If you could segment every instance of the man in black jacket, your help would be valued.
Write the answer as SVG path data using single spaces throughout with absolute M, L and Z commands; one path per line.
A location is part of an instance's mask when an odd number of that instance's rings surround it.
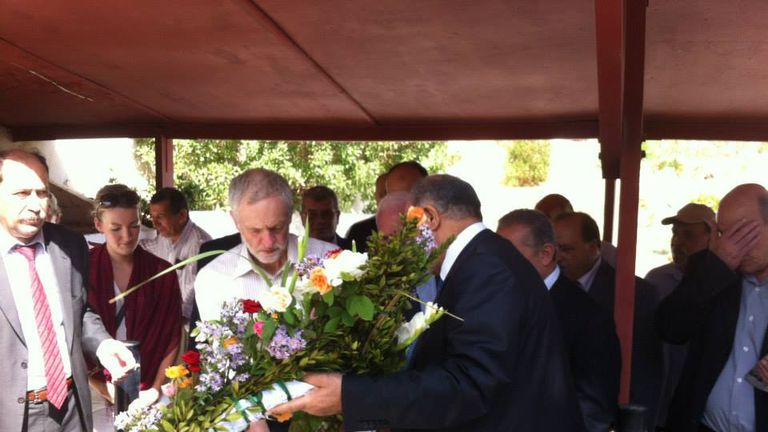
M 517 209 L 503 216 L 498 223 L 497 233 L 509 240 L 537 270 L 549 291 L 560 321 L 579 403 L 587 430 L 591 432 L 607 432 L 616 418 L 621 362 L 620 346 L 611 315 L 597 304 L 590 296 L 562 274 L 557 264 L 553 227 L 543 212 L 527 209 Z
M 444 282 L 435 302 L 461 317 L 463 321 L 445 317 L 432 324 L 417 341 L 409 367 L 403 371 L 384 376 L 325 374 L 309 374 L 304 379 L 317 387 L 312 392 L 272 410 L 276 414 L 300 410 L 317 415 L 343 414 L 345 431 L 384 428 L 396 430 L 487 431 L 582 431 L 584 427 L 578 408 L 557 319 L 545 287 L 535 270 L 511 244 L 482 225 L 479 200 L 470 184 L 452 176 L 434 175 L 420 181 L 412 191 L 412 203 L 423 208 L 430 227 L 440 245 L 456 237 L 447 250 L 440 269 L 440 276 Z
M 747 432 L 768 430 L 768 393 L 753 388 L 745 377 L 760 359 L 768 354 L 767 336 L 768 316 L 768 191 L 758 184 L 745 184 L 737 187 L 727 194 L 720 203 L 716 227 L 712 227 L 708 251 L 697 253 L 689 258 L 684 277 L 677 289 L 662 301 L 656 313 L 656 326 L 665 341 L 672 343 L 688 343 L 689 351 L 667 418 L 667 427 L 673 432 L 724 431 L 737 430 Z
M 580 286 L 605 310 L 613 315 L 616 290 L 622 288 L 615 285 L 616 276 L 614 268 L 601 257 L 601 246 L 599 229 L 595 221 L 586 213 L 577 212 L 559 215 L 553 223 L 558 249 L 558 264 L 565 275 Z M 654 311 L 658 302 L 655 288 L 643 280 L 635 277 L 635 298 L 632 355 L 632 369 L 630 389 L 630 402 L 647 408 L 645 424 L 652 430 L 655 426 L 656 411 L 661 393 L 663 370 L 663 349 L 662 344 L 654 329 Z

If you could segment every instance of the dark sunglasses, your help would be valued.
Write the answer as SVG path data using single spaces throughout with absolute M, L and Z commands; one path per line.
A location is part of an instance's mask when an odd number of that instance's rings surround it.
M 140 199 L 135 194 L 129 193 L 106 193 L 100 199 L 98 205 L 101 208 L 108 209 L 118 207 L 134 207 L 138 205 Z

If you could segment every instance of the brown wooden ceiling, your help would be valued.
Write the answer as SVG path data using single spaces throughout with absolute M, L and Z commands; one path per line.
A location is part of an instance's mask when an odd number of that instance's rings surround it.
M 562 0 L 517 1 L 487 0 L 252 0 L 130 0 L 0 0 L 0 125 L 8 128 L 15 139 L 115 136 L 223 137 L 307 139 L 397 139 L 602 137 L 623 120 L 613 111 L 631 97 L 619 76 L 636 51 L 616 44 L 623 33 L 636 31 L 632 23 L 622 24 L 610 1 Z M 651 2 L 646 9 L 645 39 L 644 89 L 637 100 L 643 107 L 645 138 L 768 139 L 768 3 L 763 0 L 678 0 Z

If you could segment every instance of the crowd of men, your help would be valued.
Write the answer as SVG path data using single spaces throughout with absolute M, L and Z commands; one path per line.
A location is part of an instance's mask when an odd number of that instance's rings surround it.
M 451 175 L 430 174 L 414 160 L 395 165 L 376 179 L 377 213 L 351 226 L 345 236 L 338 235 L 339 203 L 333 190 L 321 184 L 303 190 L 297 207 L 290 186 L 279 173 L 254 167 L 230 181 L 229 204 L 237 233 L 214 240 L 191 220 L 185 196 L 172 187 L 159 190 L 150 200 L 150 214 L 158 234 L 140 245 L 170 263 L 179 263 L 203 251 L 222 250 L 233 252 L 204 259 L 178 270 L 186 329 L 200 319 L 217 319 L 222 302 L 236 298 L 257 298 L 276 280 L 297 257 L 298 238 L 288 231 L 295 206 L 304 221 L 310 220 L 308 253 L 321 254 L 339 248 L 366 251 L 367 239 L 377 230 L 386 236 L 399 228 L 400 216 L 411 206 L 421 207 L 438 244 L 451 242 L 430 281 L 414 290 L 422 301 L 435 301 L 465 320 L 438 320 L 409 351 L 406 369 L 386 376 L 310 372 L 304 379 L 316 387 L 305 396 L 272 409 L 274 416 L 299 410 L 315 415 L 344 414 L 345 430 L 539 431 L 607 431 L 617 427 L 620 411 L 618 404 L 622 360 L 614 319 L 615 281 L 616 248 L 601 239 L 598 225 L 589 214 L 578 212 L 563 195 L 547 195 L 530 210 L 510 202 L 510 211 L 497 222 L 495 232 L 483 225 L 480 200 L 470 184 Z M 717 215 L 706 205 L 691 203 L 661 222 L 672 227 L 672 262 L 651 270 L 645 278 L 636 278 L 630 402 L 641 407 L 647 429 L 679 432 L 768 431 L 768 394 L 752 383 L 768 382 L 768 191 L 758 184 L 738 185 L 722 199 Z M 57 225 L 44 222 L 48 206 L 47 167 L 37 155 L 14 151 L 0 154 L 0 306 L 0 347 L 7 355 L 0 379 L 14 398 L 4 398 L 1 430 L 81 430 L 90 428 L 88 387 L 84 380 L 84 355 L 93 355 L 119 377 L 132 361 L 120 343 L 109 338 L 84 301 L 84 240 Z M 278 430 L 286 426 L 262 422 L 251 425 L 252 430 Z M 51 305 L 47 320 L 38 316 L 39 303 Z M 31 262 L 22 250 L 30 245 L 39 245 Z M 9 270 L 14 266 L 29 268 L 29 273 Z M 264 272 L 256 272 L 247 260 L 255 262 Z M 48 297 L 38 295 L 40 280 Z

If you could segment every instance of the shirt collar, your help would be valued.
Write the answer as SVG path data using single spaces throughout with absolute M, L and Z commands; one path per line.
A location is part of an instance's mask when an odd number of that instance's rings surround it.
M 596 273 L 603 259 L 599 256 L 592 268 L 586 273 L 577 280 L 585 290 L 589 290 L 594 279 Z
M 0 251 L 4 255 L 6 255 L 12 251 L 15 246 L 19 245 L 24 245 L 20 241 L 12 236 L 4 229 L 0 229 Z M 45 245 L 42 227 L 37 234 L 33 237 L 31 241 L 26 244 L 31 245 L 37 243 L 41 244 L 44 251 L 45 249 Z
M 544 283 L 546 286 L 548 290 L 550 290 L 559 278 L 561 272 L 560 271 L 559 266 L 556 265 L 553 271 L 544 279 Z
M 461 252 L 474 237 L 486 228 L 482 222 L 477 222 L 468 226 L 458 234 L 454 240 L 447 249 L 445 255 L 440 272 L 440 277 L 444 280 Z
M 238 255 L 235 270 L 232 275 L 233 279 L 244 276 L 249 272 L 253 272 L 258 275 L 258 273 L 253 271 L 250 254 L 244 241 L 240 241 L 242 243 L 238 246 L 238 250 L 232 251 Z M 287 253 L 288 261 L 295 263 L 298 256 L 298 239 L 296 235 L 289 233 L 288 236 L 288 246 Z M 281 275 L 281 270 L 272 277 L 276 278 Z M 271 283 L 271 280 L 266 282 Z

